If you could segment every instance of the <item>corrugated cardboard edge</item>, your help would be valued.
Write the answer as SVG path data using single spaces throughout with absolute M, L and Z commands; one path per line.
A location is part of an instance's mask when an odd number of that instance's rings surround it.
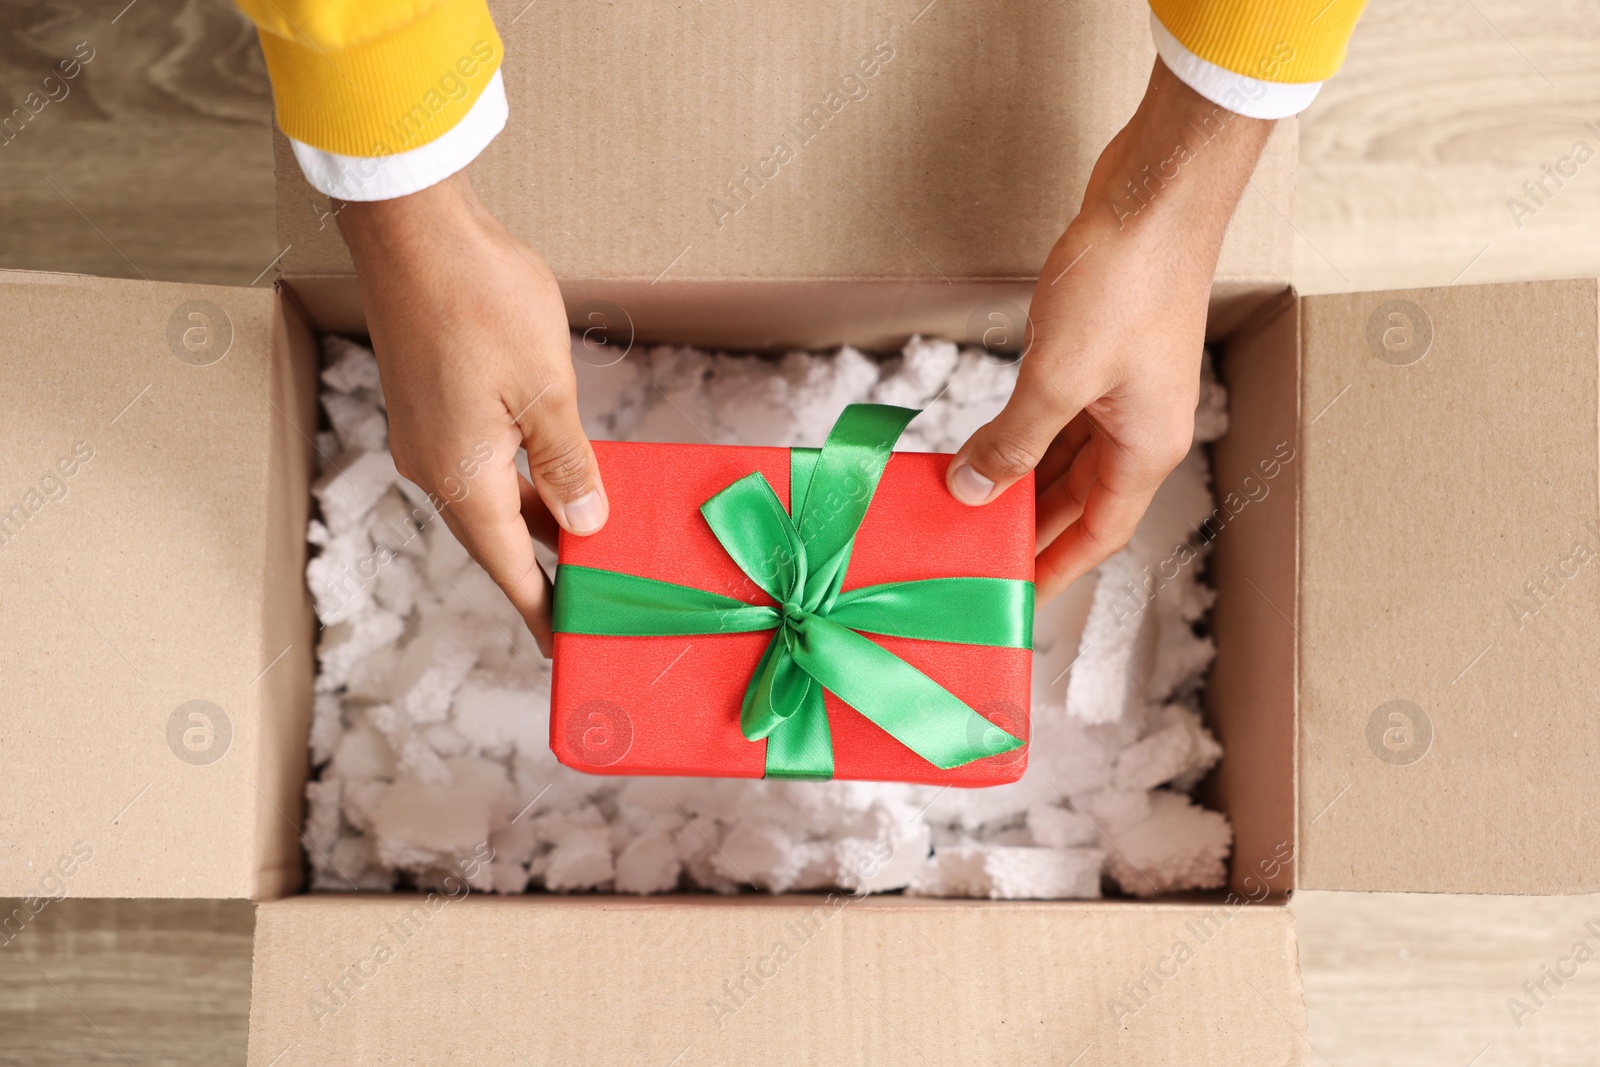
M 260 730 L 256 793 L 257 863 L 249 893 L 254 900 L 273 899 L 298 889 L 304 877 L 299 828 L 303 819 L 304 787 L 308 775 L 307 748 L 314 666 L 315 621 L 304 577 L 307 552 L 305 535 L 311 499 L 310 488 L 315 469 L 317 346 L 311 325 L 291 295 L 280 291 L 273 324 L 271 381 L 273 408 L 270 437 L 269 514 L 279 517 L 268 532 L 262 607 L 262 662 L 271 664 L 260 679 Z
M 807 896 L 523 897 L 504 899 L 314 894 L 258 906 L 249 1053 L 251 1067 L 363 1062 L 452 1062 L 469 1050 L 485 1058 L 511 1054 L 532 1063 L 653 1063 L 876 1064 L 1085 1062 L 1099 1064 L 1298 1065 L 1311 1063 L 1291 912 L 1276 904 L 967 901 Z
M 1208 801 L 1230 815 L 1236 836 L 1229 883 L 1238 891 L 1254 897 L 1265 887 L 1276 894 L 1292 889 L 1298 786 L 1296 778 L 1297 659 L 1299 466 L 1280 459 L 1285 442 L 1300 455 L 1300 306 L 1286 289 L 1227 341 L 1218 367 L 1229 390 L 1230 430 L 1213 446 L 1214 490 L 1218 504 L 1208 527 L 1217 534 L 1210 569 L 1219 594 L 1211 618 L 1217 651 L 1205 697 L 1209 718 L 1225 753 L 1208 787 Z M 1237 514 L 1230 514 L 1229 502 L 1245 501 Z

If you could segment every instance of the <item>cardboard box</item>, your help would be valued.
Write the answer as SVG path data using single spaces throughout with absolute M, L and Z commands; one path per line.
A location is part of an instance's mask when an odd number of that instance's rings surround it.
M 277 293 L 11 273 L 0 275 L 3 506 L 11 520 L 0 560 L 0 896 L 48 892 L 47 871 L 75 895 L 248 897 L 259 904 L 249 1061 L 261 1065 L 514 1055 L 539 1062 L 1258 1063 L 1311 1063 L 1287 892 L 1295 887 L 1503 893 L 1587 892 L 1600 888 L 1600 853 L 1576 846 L 1595 798 L 1600 480 L 1600 287 L 1587 280 L 1296 299 L 1287 289 L 1293 124 L 1284 125 L 1231 229 L 1211 315 L 1234 428 L 1216 447 L 1216 663 L 1207 699 L 1227 751 L 1210 798 L 1235 822 L 1234 893 L 1155 901 L 1029 903 L 809 896 L 612 898 L 294 895 L 314 629 L 302 580 L 318 330 L 361 332 L 360 309 L 333 231 L 288 165 L 279 189 L 286 276 Z M 987 299 L 1025 300 L 1030 276 L 1069 215 L 1095 151 L 1136 102 L 1150 51 L 1142 6 L 925 7 L 920 14 L 828 3 L 764 10 L 758 35 L 741 7 L 595 9 L 554 2 L 498 15 L 515 60 L 506 72 L 517 120 L 475 170 L 500 217 L 543 250 L 564 281 L 577 321 L 598 298 L 626 311 L 636 336 L 757 345 L 889 342 L 915 329 L 958 336 Z M 714 228 L 704 200 L 888 36 L 896 55 L 775 180 Z
M 1235 899 L 1037 904 L 806 897 L 734 899 L 289 897 L 304 756 L 311 623 L 301 582 L 315 325 L 295 311 L 304 280 L 272 293 L 11 273 L 0 277 L 7 322 L 5 469 L 41 474 L 10 494 L 20 500 L 82 438 L 95 450 L 3 545 L 4 853 L 0 894 L 38 893 L 44 872 L 81 839 L 93 852 L 64 883 L 77 896 L 246 896 L 259 901 L 251 1061 L 265 1064 L 291 1045 L 306 1059 L 446 1053 L 497 1031 L 515 1048 L 571 1056 L 754 1056 L 777 1030 L 800 1035 L 775 1051 L 872 1049 L 871 1059 L 906 1063 L 941 1047 L 998 1063 L 1036 1060 L 1041 1050 L 1096 1048 L 1102 1062 L 1141 1062 L 1181 1047 L 1188 1063 L 1308 1062 L 1290 915 L 1273 892 L 1297 887 L 1503 893 L 1591 892 L 1600 886 L 1600 856 L 1579 847 L 1600 730 L 1590 712 L 1600 615 L 1593 588 L 1600 519 L 1600 285 L 1588 280 L 1274 300 L 1223 346 L 1234 428 L 1217 447 L 1216 662 L 1208 698 L 1226 750 L 1213 799 L 1236 825 Z M 199 698 L 225 710 L 230 738 L 220 759 L 170 731 L 174 713 Z M 200 300 L 232 343 L 206 367 L 166 338 Z

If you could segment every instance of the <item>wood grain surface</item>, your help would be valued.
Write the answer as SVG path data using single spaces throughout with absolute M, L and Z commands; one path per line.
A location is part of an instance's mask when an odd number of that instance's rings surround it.
M 1344 68 L 1325 87 L 1301 121 L 1295 283 L 1304 292 L 1335 292 L 1600 274 L 1600 242 L 1594 241 L 1600 210 L 1600 8 L 1582 0 L 1383 0 L 1370 4 L 1355 33 Z M 1579 140 L 1596 156 L 1560 184 L 1548 178 L 1542 206 L 1522 189 L 1572 153 Z M 1515 197 L 1534 211 L 1513 213 L 1507 203 Z
M 1600 7 L 1579 0 L 1384 0 L 1366 12 L 1345 66 L 1302 120 L 1295 276 L 1303 292 L 1354 290 L 1600 274 Z M 224 0 L 0 2 L 0 96 L 10 108 L 84 41 L 95 51 L 65 100 L 48 105 L 0 149 L 0 266 L 245 285 L 270 283 L 274 256 L 269 93 L 253 35 Z M 1558 985 L 1544 977 L 1583 941 L 1600 953 L 1600 897 L 1532 898 L 1303 893 L 1294 899 L 1312 1043 L 1323 1066 L 1586 1067 L 1600 1062 L 1600 959 Z M 0 1063 L 238 1064 L 244 1062 L 252 913 L 239 903 L 68 900 L 50 905 L 0 949 Z M 1536 202 L 1524 191 L 1582 141 L 1597 155 Z M 1522 985 L 1543 979 L 1549 992 L 1537 1005 Z M 1512 997 L 1536 1011 L 1515 1013 Z
M 252 906 L 242 901 L 129 901 L 66 899 L 48 904 L 25 925 L 12 924 L 0 949 L 0 1064 L 98 1064 L 241 1065 L 245 1062 L 254 921 Z M 0 914 L 11 916 L 20 901 L 0 901 Z
M 1300 892 L 1292 900 L 1306 992 L 1310 1040 L 1320 1067 L 1592 1067 L 1600 1056 L 1600 896 L 1510 897 L 1375 893 Z M 1579 964 L 1573 946 L 1583 941 L 1595 958 Z M 1559 969 L 1576 975 L 1567 979 L 1547 977 Z M 1546 986 L 1531 996 L 1522 983 Z
M 267 267 L 275 258 L 270 91 L 255 34 L 226 0 L 124 0 L 0 3 L 0 99 L 7 110 L 20 106 L 63 58 L 92 53 L 60 102 L 49 102 L 25 124 L 0 136 L 0 266 L 123 277 L 270 285 Z

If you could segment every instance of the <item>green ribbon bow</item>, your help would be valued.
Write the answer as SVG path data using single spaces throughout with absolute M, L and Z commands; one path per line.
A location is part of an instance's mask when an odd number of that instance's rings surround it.
M 854 539 L 896 441 L 917 410 L 881 405 L 849 405 L 820 449 L 791 449 L 791 518 L 761 472 L 743 477 L 705 502 L 700 511 L 731 558 L 777 605 L 754 604 L 695 588 L 607 570 L 571 565 L 558 567 L 552 623 L 557 632 L 615 636 L 716 634 L 776 630 L 744 694 L 739 725 L 747 740 L 767 740 L 765 774 L 773 779 L 826 780 L 833 776 L 834 759 L 823 690 L 836 695 L 931 764 L 945 770 L 1018 748 L 1023 742 L 990 722 L 920 671 L 856 631 L 930 641 L 1031 649 L 1034 585 L 1027 580 L 957 577 L 887 583 L 840 592 Z

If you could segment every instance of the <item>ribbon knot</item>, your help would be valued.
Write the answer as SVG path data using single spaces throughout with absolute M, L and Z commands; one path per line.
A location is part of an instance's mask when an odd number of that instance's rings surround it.
M 847 406 L 821 450 L 791 449 L 790 516 L 761 472 L 744 476 L 702 504 L 701 513 L 732 560 L 777 606 L 764 606 L 684 586 L 594 568 L 560 566 L 553 617 L 556 631 L 613 635 L 776 631 L 753 672 L 742 701 L 739 726 L 746 739 L 767 741 L 766 776 L 807 781 L 831 779 L 835 765 L 823 690 L 832 692 L 931 764 L 945 770 L 1015 749 L 1024 742 L 991 723 L 922 672 L 861 634 L 867 633 L 936 641 L 1031 649 L 1033 584 L 1023 580 L 959 577 L 888 583 L 842 591 L 854 538 L 900 433 L 917 411 L 883 405 Z

